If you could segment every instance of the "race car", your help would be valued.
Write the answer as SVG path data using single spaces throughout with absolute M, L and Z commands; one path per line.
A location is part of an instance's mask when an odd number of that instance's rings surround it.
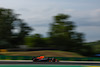
M 32 58 L 33 62 L 58 62 L 60 61 L 54 58 L 44 58 L 44 56 L 39 56 L 41 57 L 34 57 Z

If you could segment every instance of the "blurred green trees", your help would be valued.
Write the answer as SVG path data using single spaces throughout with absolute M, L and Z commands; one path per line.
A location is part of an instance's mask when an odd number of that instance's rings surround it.
M 52 24 L 50 25 L 50 29 L 48 35 L 48 37 L 44 37 L 40 34 L 35 34 L 30 36 L 26 36 L 29 35 L 29 31 L 30 33 L 33 29 L 25 23 L 22 19 L 18 18 L 19 14 L 14 13 L 12 9 L 10 9 L 0 8 L 0 48 L 15 48 L 19 46 L 20 45 L 28 45 L 33 48 L 34 47 L 45 47 L 43 48 L 47 47 L 56 48 L 60 50 L 71 51 L 79 53 L 83 55 L 90 56 L 94 54 L 94 52 L 99 51 L 99 47 L 96 51 L 96 49 L 98 47 L 98 44 L 96 48 L 95 46 L 95 51 L 93 48 L 94 45 L 88 45 L 88 43 L 86 44 L 84 44 L 84 37 L 83 33 L 76 32 L 75 29 L 76 26 L 75 26 L 74 22 L 70 21 L 69 22 L 69 17 L 71 16 L 63 14 L 59 14 L 55 16 L 54 15 L 54 20 Z
M 17 44 L 22 44 L 23 42 L 24 37 L 27 35 L 28 35 L 28 33 L 32 30 L 31 27 L 30 27 L 20 19 L 18 18 L 19 14 L 15 14 L 12 9 L 10 9 L 0 8 L 0 48 L 7 48 L 16 47 L 19 45 Z M 15 31 L 17 32 L 14 32 Z M 5 45 L 7 46 L 4 46 Z
M 34 47 L 47 47 L 46 42 L 43 38 L 41 34 L 35 34 L 31 37 L 33 37 L 33 40 L 32 40 Z
M 100 40 L 97 41 L 91 42 L 90 42 L 83 44 L 86 45 L 91 46 L 92 50 L 95 54 L 98 53 L 96 54 L 100 54 Z M 91 52 L 90 50 L 89 52 Z
M 56 16 L 54 16 L 54 22 L 51 24 L 51 28 L 49 33 L 50 35 L 51 45 L 56 48 L 58 48 L 62 50 L 76 51 L 80 49 L 82 47 L 84 38 L 82 37 L 84 37 L 82 33 L 78 33 L 74 30 L 75 28 L 75 26 L 73 22 L 68 20 L 69 19 L 69 15 L 59 14 Z

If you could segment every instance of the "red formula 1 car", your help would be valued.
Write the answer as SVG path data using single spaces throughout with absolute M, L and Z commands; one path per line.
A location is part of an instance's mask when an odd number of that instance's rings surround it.
M 41 57 L 34 57 L 32 58 L 33 62 L 58 62 L 60 61 L 54 58 L 44 58 L 44 56 L 39 56 Z

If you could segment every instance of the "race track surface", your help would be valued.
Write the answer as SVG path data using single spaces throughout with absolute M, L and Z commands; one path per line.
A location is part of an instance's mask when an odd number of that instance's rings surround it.
M 34 65 L 38 65 L 36 64 L 41 65 L 100 65 L 100 62 L 86 61 L 67 61 L 53 62 L 32 62 L 32 60 L 0 60 L 0 65 L 5 64 L 23 64 Z
M 0 65 L 0 67 L 100 67 L 100 66 L 96 66 L 84 65 Z

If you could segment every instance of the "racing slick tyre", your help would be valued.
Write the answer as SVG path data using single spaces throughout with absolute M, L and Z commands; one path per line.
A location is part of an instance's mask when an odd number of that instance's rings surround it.
M 58 62 L 60 61 L 54 58 L 52 58 L 52 62 Z
M 52 62 L 52 60 L 49 60 L 49 62 Z

